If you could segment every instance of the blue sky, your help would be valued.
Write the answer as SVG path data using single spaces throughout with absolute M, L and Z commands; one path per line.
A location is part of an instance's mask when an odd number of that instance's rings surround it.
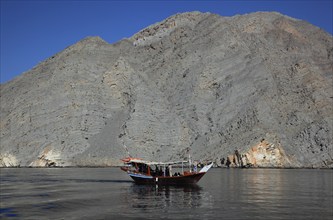
M 332 34 L 332 22 L 333 0 L 261 0 L 257 1 L 247 0 L 240 1 L 234 0 L 217 1 L 205 0 L 164 0 L 128 1 L 124 0 L 98 1 L 87 1 L 51 0 L 47 1 L 17 0 L 1 0 L 1 39 L 0 82 L 4 83 L 23 73 L 54 54 L 88 36 L 99 36 L 108 42 L 113 43 L 130 36 L 149 25 L 160 21 L 174 14 L 189 11 L 211 12 L 225 16 L 230 16 L 260 11 L 276 11 L 289 16 L 307 21 L 323 29 Z

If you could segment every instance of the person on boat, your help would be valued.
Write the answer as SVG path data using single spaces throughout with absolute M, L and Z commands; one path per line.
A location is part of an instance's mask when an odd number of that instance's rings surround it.
M 180 176 L 182 175 L 178 172 L 177 172 L 173 175 L 176 176 Z
M 169 175 L 171 178 L 172 174 L 172 166 L 170 164 L 169 169 Z
M 151 167 L 149 166 L 151 176 L 155 176 L 155 170 Z
M 155 165 L 155 174 L 154 172 L 155 176 L 160 176 L 160 171 L 157 165 Z
M 160 167 L 159 170 L 159 176 L 163 176 L 164 174 L 162 167 Z
M 193 172 L 195 172 L 196 174 L 198 166 L 198 161 L 194 161 L 193 164 Z
M 138 164 L 138 172 L 142 173 L 141 172 L 143 171 L 143 167 L 142 164 Z
M 169 171 L 169 167 L 167 166 L 165 169 L 165 176 L 169 176 L 170 175 Z
M 196 174 L 197 170 L 197 164 L 195 164 L 194 167 L 194 171 Z

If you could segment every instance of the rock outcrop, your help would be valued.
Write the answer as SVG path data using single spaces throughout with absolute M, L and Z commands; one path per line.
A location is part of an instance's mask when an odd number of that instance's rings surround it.
M 295 167 L 296 164 L 292 163 L 293 159 L 285 153 L 281 145 L 267 142 L 264 139 L 259 142 L 261 143 L 251 147 L 246 153 L 242 153 L 237 150 L 232 154 L 227 156 L 227 158 L 222 158 L 220 162 L 221 162 L 221 166 L 231 167 L 248 168 L 268 167 L 272 168 L 274 167 L 278 168 L 285 167 L 283 168 L 291 167 Z M 216 161 L 217 165 L 219 163 Z
M 1 85 L 1 135 L 0 166 L 110 166 L 119 164 L 119 158 L 126 156 L 125 145 L 131 155 L 156 160 L 172 160 L 186 157 L 189 148 L 193 159 L 219 161 L 237 152 L 239 161 L 230 156 L 232 166 L 246 165 L 257 167 L 333 167 L 333 143 L 332 139 L 333 121 L 333 44 L 332 36 L 308 23 L 276 13 L 256 13 L 231 17 L 223 17 L 208 13 L 191 12 L 172 16 L 141 31 L 130 38 L 110 45 L 99 37 L 88 37 L 56 54 L 10 82 Z

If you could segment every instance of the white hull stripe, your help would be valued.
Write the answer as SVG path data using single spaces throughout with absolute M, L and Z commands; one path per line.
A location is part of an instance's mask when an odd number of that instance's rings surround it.
M 129 173 L 129 176 L 133 177 L 131 176 L 139 178 L 152 179 L 153 177 L 152 176 L 148 176 L 140 174 L 137 174 Z

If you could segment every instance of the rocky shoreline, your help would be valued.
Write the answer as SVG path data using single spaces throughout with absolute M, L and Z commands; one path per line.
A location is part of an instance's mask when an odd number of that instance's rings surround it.
M 41 167 L 21 166 L 14 166 L 4 167 L 0 167 L 0 169 L 15 169 L 19 168 L 26 169 L 26 168 L 33 169 L 50 169 L 59 168 L 63 169 L 78 168 L 78 169 L 83 168 L 119 168 L 122 166 L 120 165 L 118 166 L 63 166 Z M 211 168 L 221 169 L 314 169 L 327 170 L 333 169 L 332 167 L 234 167 L 220 166 L 216 166 L 216 165 Z

